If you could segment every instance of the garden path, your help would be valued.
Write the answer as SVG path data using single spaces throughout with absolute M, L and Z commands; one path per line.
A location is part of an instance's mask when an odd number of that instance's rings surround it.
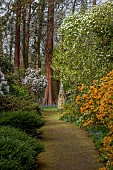
M 44 111 L 44 117 L 47 121 L 45 126 L 42 129 L 44 133 L 44 136 L 43 141 L 45 145 L 45 152 L 41 153 L 39 159 L 40 164 L 37 170 L 98 170 L 100 165 L 99 166 L 98 160 L 97 162 L 98 153 L 95 149 L 94 145 L 91 139 L 88 135 L 88 134 L 85 130 L 78 127 L 73 124 L 67 123 L 64 122 L 59 120 L 59 116 L 57 112 Z

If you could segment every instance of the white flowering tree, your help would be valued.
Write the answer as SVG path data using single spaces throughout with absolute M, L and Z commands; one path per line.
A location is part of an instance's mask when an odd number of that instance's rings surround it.
M 91 9 L 85 14 L 79 13 L 74 16 L 69 17 L 64 20 L 60 29 L 60 36 L 62 36 L 62 39 L 54 52 L 54 56 L 52 61 L 53 65 L 53 68 L 56 73 L 56 77 L 59 79 L 62 79 L 64 83 L 71 84 L 71 87 L 77 85 L 75 84 L 80 83 L 91 84 L 94 79 L 98 79 L 108 72 L 113 69 L 113 1 L 109 1 L 108 3 L 97 6 Z
M 26 75 L 22 82 L 23 84 L 27 84 L 30 85 L 31 88 L 34 93 L 37 94 L 38 98 L 40 98 L 41 94 L 46 87 L 47 85 L 47 81 L 45 77 L 46 76 L 41 75 L 41 70 L 37 70 L 32 68 L 27 68 L 26 71 Z
M 5 77 L 2 71 L 1 72 L 1 67 L 0 70 L 0 95 L 6 94 L 9 93 L 9 87 L 6 80 L 5 81 Z

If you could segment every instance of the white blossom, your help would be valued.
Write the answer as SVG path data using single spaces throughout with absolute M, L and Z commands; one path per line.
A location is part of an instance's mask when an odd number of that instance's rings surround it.
M 26 71 L 26 73 L 25 80 L 24 78 L 22 82 L 23 84 L 27 84 L 31 85 L 31 88 L 34 93 L 36 93 L 40 94 L 47 85 L 47 81 L 45 77 L 46 76 L 44 76 L 40 74 L 41 72 L 40 68 L 38 71 L 36 68 L 36 70 L 32 68 L 28 68 Z
M 5 77 L 2 71 L 1 70 L 0 68 L 0 95 L 3 95 L 5 93 L 9 93 L 9 86 L 7 84 L 7 80 L 6 82 Z

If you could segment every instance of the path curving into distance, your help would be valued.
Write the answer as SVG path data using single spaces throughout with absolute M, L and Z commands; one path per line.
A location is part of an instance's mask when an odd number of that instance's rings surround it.
M 59 120 L 59 117 L 57 112 L 45 111 L 44 113 L 44 117 L 47 121 L 45 126 L 42 129 L 44 133 L 44 136 L 43 141 L 45 145 L 45 152 L 41 153 L 39 159 L 40 164 L 37 170 L 98 170 L 99 168 L 99 164 L 97 160 L 98 156 L 98 152 L 96 151 L 93 143 L 87 132 L 85 130 L 78 127 L 72 124 L 63 122 Z

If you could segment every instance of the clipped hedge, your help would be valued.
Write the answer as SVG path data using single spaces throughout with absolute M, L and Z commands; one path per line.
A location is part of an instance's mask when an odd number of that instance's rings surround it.
M 36 169 L 37 163 L 36 165 L 36 160 L 39 153 L 41 153 L 44 149 L 44 147 L 40 140 L 33 138 L 29 136 L 24 132 L 18 131 L 19 130 L 12 127 L 4 126 L 3 126 L 1 127 L 0 128 L 0 145 L 1 149 L 0 156 L 1 154 L 0 169 L 3 170 L 10 170 L 8 169 L 17 170 L 31 170 Z
M 1 113 L 0 125 L 5 126 L 9 125 L 13 127 L 21 129 L 21 130 L 26 132 L 27 133 L 32 135 L 36 133 L 37 129 L 38 129 L 43 126 L 45 122 L 43 118 L 39 115 L 33 112 L 21 111 L 14 111 L 12 112 L 7 112 Z
M 37 104 L 38 103 L 36 103 L 31 99 L 29 97 L 25 97 L 17 96 L 19 97 L 12 95 L 0 95 L 0 112 L 6 111 L 5 112 L 9 111 L 20 110 L 25 110 L 29 111 L 36 110 L 40 115 L 40 113 L 39 109 L 36 108 L 39 108 Z

